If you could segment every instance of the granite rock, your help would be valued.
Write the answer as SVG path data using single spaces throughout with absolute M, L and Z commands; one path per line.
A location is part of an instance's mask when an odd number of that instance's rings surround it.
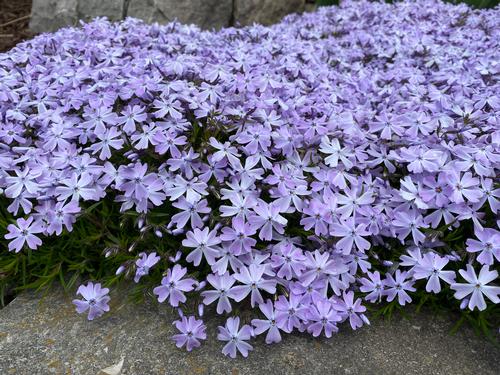
M 306 8 L 305 0 L 33 0 L 30 29 L 35 32 L 47 32 L 54 31 L 62 27 L 77 25 L 79 20 L 87 21 L 97 17 L 106 17 L 113 21 L 122 20 L 128 16 L 138 18 L 150 23 L 157 22 L 163 24 L 175 19 L 185 24 L 195 24 L 204 29 L 219 29 L 224 27 L 249 25 L 255 22 L 267 25 L 277 22 L 286 15 L 291 13 L 302 12 Z
M 149 23 L 154 22 L 164 23 L 172 21 L 176 19 L 182 23 L 189 24 L 195 24 L 204 29 L 219 28 L 226 27 L 230 25 L 232 14 L 232 0 L 129 0 L 128 9 L 126 13 L 128 16 L 142 19 Z
M 92 19 L 96 17 L 107 17 L 110 21 L 115 21 L 123 19 L 125 14 L 126 8 L 125 10 L 126 3 L 130 0 L 78 0 L 77 12 L 80 19 L 87 21 Z
M 35 33 L 55 31 L 61 27 L 70 26 L 75 26 L 78 21 L 78 14 L 77 10 L 78 4 L 78 0 L 33 0 L 29 28 Z
M 285 335 L 282 344 L 267 346 L 260 337 L 253 341 L 254 349 L 247 359 L 239 358 L 233 360 L 222 355 L 221 351 L 223 344 L 215 339 L 218 325 L 222 322 L 219 316 L 209 316 L 205 318 L 209 340 L 191 353 L 176 348 L 170 337 L 176 331 L 171 323 L 177 316 L 165 305 L 136 305 L 123 303 L 116 294 L 112 295 L 111 312 L 92 322 L 74 312 L 70 296 L 57 289 L 43 297 L 33 293 L 22 294 L 0 312 L 0 374 L 50 374 L 97 374 L 102 369 L 124 360 L 121 375 L 152 374 L 200 374 L 260 375 L 329 374 L 475 374 L 498 374 L 500 351 L 483 338 L 477 337 L 469 328 L 463 328 L 454 335 L 448 333 L 454 322 L 448 317 L 434 316 L 427 312 L 416 314 L 409 311 L 410 320 L 396 317 L 391 320 L 373 319 L 371 326 L 354 331 L 342 324 L 340 332 L 331 339 L 317 339 L 301 334 Z
M 234 5 L 234 24 L 243 26 L 257 23 L 265 25 L 269 25 L 280 21 L 285 16 L 291 13 L 295 13 L 304 11 L 306 5 L 305 0 L 235 0 Z

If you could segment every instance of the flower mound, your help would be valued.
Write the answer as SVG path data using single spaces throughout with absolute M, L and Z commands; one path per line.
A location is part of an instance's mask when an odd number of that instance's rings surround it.
M 247 341 L 260 334 L 267 344 L 281 341 L 282 335 L 296 330 L 329 337 L 346 321 L 354 330 L 368 323 L 365 304 L 385 301 L 397 306 L 411 303 L 418 293 L 439 294 L 470 310 L 494 309 L 499 302 L 498 269 L 500 258 L 499 210 L 500 114 L 500 9 L 474 11 L 467 7 L 421 0 L 394 4 L 347 2 L 340 8 L 322 8 L 313 14 L 292 15 L 272 27 L 257 26 L 208 32 L 180 24 L 148 25 L 132 18 L 116 24 L 103 19 L 39 36 L 0 56 L 0 193 L 14 219 L 5 232 L 9 251 L 37 251 L 46 237 L 66 233 L 96 205 L 105 201 L 117 207 L 123 220 L 133 218 L 135 242 L 124 245 L 115 233 L 105 257 L 120 259 L 116 274 L 139 283 L 152 282 L 151 295 L 179 309 L 177 346 L 193 350 L 206 338 L 203 322 L 194 316 L 202 316 L 204 304 L 222 314 L 231 314 L 240 302 L 253 309 L 254 318 L 245 322 L 231 315 L 217 335 L 225 343 L 223 354 L 247 356 L 252 347 Z M 108 310 L 107 290 L 91 283 L 78 289 L 85 301 L 75 300 L 78 312 L 89 311 L 89 320 Z

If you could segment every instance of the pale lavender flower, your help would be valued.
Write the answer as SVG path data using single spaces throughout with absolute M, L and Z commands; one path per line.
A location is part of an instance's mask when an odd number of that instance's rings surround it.
M 381 278 L 379 271 L 372 272 L 367 272 L 368 278 L 360 278 L 361 285 L 362 284 L 360 288 L 361 292 L 370 293 L 364 297 L 366 300 L 373 303 L 381 301 L 384 294 L 384 286 L 385 286 L 384 282 Z
M 109 290 L 108 288 L 102 288 L 100 283 L 87 282 L 87 285 L 80 285 L 77 291 L 77 295 L 81 295 L 84 300 L 75 299 L 71 302 L 76 306 L 76 311 L 80 314 L 88 310 L 88 320 L 93 320 L 101 316 L 106 312 L 109 311 L 109 305 L 110 297 L 108 296 Z
M 134 278 L 134 282 L 138 283 L 141 277 L 149 274 L 150 269 L 161 259 L 159 255 L 158 257 L 155 251 L 149 254 L 143 252 L 139 254 L 139 259 L 137 259 L 135 263 L 136 265 L 136 273 Z
M 338 332 L 338 328 L 336 323 L 341 321 L 342 319 L 338 312 L 334 309 L 329 301 L 325 300 L 320 300 L 310 306 L 307 314 L 308 324 L 307 331 L 317 338 L 323 330 L 326 337 L 331 338 L 332 334 Z
M 277 343 L 281 341 L 281 337 L 277 323 L 274 307 L 272 301 L 268 299 L 265 303 L 259 304 L 259 308 L 266 318 L 267 319 L 254 319 L 250 322 L 254 327 L 254 331 L 257 336 L 267 331 L 267 334 L 265 340 L 266 344 Z
M 477 257 L 478 262 L 484 265 L 494 265 L 494 258 L 498 262 L 500 262 L 500 231 L 492 228 L 486 228 L 483 230 L 475 230 L 475 234 L 478 240 L 472 239 L 467 239 L 466 244 L 467 245 L 466 250 L 472 253 L 479 253 Z
M 241 254 L 249 253 L 258 241 L 250 237 L 256 233 L 256 228 L 245 222 L 244 218 L 240 216 L 237 216 L 232 219 L 232 227 L 223 227 L 220 237 L 221 241 L 230 241 L 229 248 L 233 254 L 237 256 Z
M 256 214 L 249 217 L 250 224 L 260 229 L 259 234 L 260 239 L 269 241 L 273 239 L 273 230 L 280 234 L 284 234 L 284 227 L 287 223 L 287 220 L 281 214 L 281 208 L 276 204 L 269 204 L 261 200 L 253 209 Z
M 468 296 L 470 296 L 468 306 L 470 310 L 474 310 L 477 307 L 480 311 L 485 310 L 487 306 L 484 297 L 485 296 L 495 304 L 500 303 L 500 287 L 487 284 L 498 278 L 498 272 L 495 270 L 490 271 L 488 265 L 484 265 L 477 276 L 472 264 L 467 264 L 466 270 L 459 270 L 460 275 L 465 279 L 467 283 L 455 283 L 451 284 L 451 288 L 455 291 L 454 297 L 458 299 L 463 299 Z
M 216 310 L 218 314 L 222 314 L 225 312 L 231 312 L 232 310 L 231 304 L 229 298 L 235 298 L 234 288 L 233 286 L 236 281 L 236 279 L 227 272 L 222 275 L 217 275 L 209 274 L 206 279 L 215 290 L 207 290 L 202 292 L 201 295 L 204 299 L 203 298 L 203 302 L 206 306 L 212 303 L 216 300 L 218 300 L 217 306 Z
M 206 340 L 206 327 L 202 320 L 198 320 L 193 316 L 188 317 L 184 316 L 181 319 L 173 322 L 180 333 L 172 336 L 172 338 L 178 348 L 185 346 L 187 351 L 191 351 L 195 348 L 201 346 L 200 340 Z
M 288 299 L 284 296 L 279 296 L 278 300 L 275 303 L 275 311 L 277 324 L 279 328 L 285 332 L 290 333 L 296 328 L 299 329 L 302 327 L 302 321 L 306 320 L 305 315 L 308 309 L 308 308 L 301 303 L 302 296 L 290 292 Z
M 191 262 L 196 266 L 200 265 L 203 255 L 206 259 L 209 265 L 215 264 L 215 258 L 219 255 L 217 246 L 221 241 L 215 230 L 209 232 L 209 228 L 205 228 L 201 230 L 195 227 L 194 231 L 188 231 L 186 239 L 182 241 L 182 246 L 196 248 L 186 256 L 186 261 Z
M 9 252 L 13 250 L 17 253 L 22 249 L 25 244 L 31 249 L 37 249 L 42 243 L 41 239 L 34 234 L 42 233 L 44 229 L 41 223 L 34 221 L 34 217 L 28 217 L 26 220 L 22 218 L 17 219 L 16 222 L 17 226 L 13 224 L 9 224 L 7 227 L 8 233 L 4 235 L 5 238 L 11 240 L 8 245 Z
M 260 304 L 264 302 L 260 290 L 261 289 L 271 294 L 276 293 L 276 281 L 272 280 L 267 280 L 263 278 L 266 267 L 264 266 L 259 266 L 255 264 L 252 264 L 248 267 L 243 267 L 238 271 L 240 272 L 233 275 L 235 279 L 245 285 L 238 285 L 233 288 L 234 299 L 239 302 L 245 298 L 249 294 L 251 294 L 251 305 L 253 308 L 256 304 Z
M 367 236 L 371 234 L 366 230 L 366 224 L 360 224 L 356 225 L 353 218 L 350 218 L 345 221 L 341 222 L 340 224 L 334 223 L 330 233 L 334 236 L 342 238 L 336 244 L 337 248 L 341 250 L 345 254 L 349 254 L 352 250 L 354 244 L 358 250 L 363 251 L 368 250 L 371 246 L 370 242 L 363 238 L 362 236 Z
M 443 268 L 448 264 L 449 260 L 448 258 L 442 257 L 434 253 L 430 252 L 424 255 L 414 269 L 413 277 L 418 280 L 421 279 L 427 279 L 426 290 L 428 292 L 439 293 L 441 290 L 440 279 L 449 284 L 455 283 L 455 272 L 450 270 L 444 272 Z
M 231 318 L 233 317 L 227 319 L 226 323 L 224 327 L 220 326 L 218 328 L 219 332 L 217 336 L 218 340 L 227 342 L 222 351 L 224 355 L 229 356 L 235 359 L 238 351 L 245 357 L 247 357 L 249 351 L 253 350 L 252 346 L 246 342 L 248 340 L 253 336 L 253 329 L 248 325 L 243 325 L 240 330 L 240 317 Z
M 350 291 L 351 292 L 344 292 L 341 298 L 336 298 L 333 308 L 338 311 L 343 318 L 344 319 L 348 319 L 352 329 L 355 330 L 360 327 L 365 323 L 369 324 L 368 319 L 362 314 L 366 311 L 366 307 L 362 306 L 360 297 L 354 301 L 354 292 Z
M 169 304 L 174 307 L 178 307 L 180 303 L 186 302 L 186 297 L 183 293 L 192 291 L 197 283 L 194 279 L 190 278 L 183 279 L 187 272 L 187 269 L 177 264 L 172 269 L 168 269 L 167 276 L 162 278 L 161 285 L 153 289 L 153 293 L 158 296 L 158 302 L 162 303 L 169 297 Z
M 387 301 L 390 302 L 395 299 L 396 295 L 398 298 L 398 302 L 401 306 L 411 302 L 412 298 L 408 295 L 407 291 L 413 292 L 417 290 L 413 287 L 414 281 L 410 280 L 412 279 L 407 280 L 408 274 L 407 272 L 402 272 L 398 269 L 395 273 L 395 279 L 391 274 L 387 274 L 384 284 L 388 287 L 384 290 L 383 294 L 387 297 Z

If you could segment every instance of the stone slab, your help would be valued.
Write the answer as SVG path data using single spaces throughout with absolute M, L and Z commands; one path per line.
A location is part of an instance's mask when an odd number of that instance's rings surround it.
M 229 26 L 232 18 L 232 0 L 129 0 L 127 14 L 128 16 L 142 19 L 149 23 L 155 22 L 162 23 L 166 23 L 176 19 L 182 23 L 187 24 L 195 24 L 204 29 L 209 29 L 214 28 L 218 29 Z
M 87 321 L 84 316 L 77 315 L 69 301 L 73 298 L 56 289 L 43 298 L 36 294 L 25 292 L 0 312 L 0 374 L 62 374 L 95 375 L 102 369 L 117 363 L 124 357 L 122 375 L 154 374 L 191 375 L 228 374 L 232 375 L 357 374 L 454 374 L 498 374 L 500 362 L 500 350 L 484 339 L 476 336 L 470 329 L 464 328 L 454 335 L 448 333 L 454 323 L 448 318 L 432 316 L 428 313 L 410 314 L 411 319 L 394 318 L 390 321 L 379 319 L 373 320 L 371 326 L 355 331 L 345 326 L 331 339 L 317 339 L 301 334 L 286 335 L 282 344 L 266 346 L 261 337 L 253 341 L 254 349 L 248 359 L 238 358 L 233 360 L 220 354 L 223 344 L 215 339 L 217 325 L 221 322 L 219 317 L 206 318 L 209 338 L 200 348 L 190 353 L 177 349 L 169 338 L 175 332 L 171 322 L 176 317 L 167 306 L 122 304 L 116 295 L 112 295 L 112 312 L 93 322 Z
M 291 13 L 299 13 L 304 11 L 306 6 L 305 0 L 234 0 L 234 24 L 243 26 L 255 23 L 266 25 L 270 25 L 278 22 L 285 16 Z

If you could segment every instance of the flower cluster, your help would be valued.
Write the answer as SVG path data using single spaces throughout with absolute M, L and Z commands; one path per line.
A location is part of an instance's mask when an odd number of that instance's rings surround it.
M 133 257 L 122 264 L 116 273 L 135 276 L 135 283 L 153 277 L 152 268 L 166 272 L 153 291 L 160 301 L 181 309 L 200 295 L 203 305 L 213 305 L 218 314 L 232 314 L 235 305 L 246 300 L 259 316 L 240 327 L 240 318 L 231 316 L 217 337 L 227 343 L 222 352 L 234 358 L 238 351 L 245 357 L 253 347 L 245 341 L 263 333 L 266 343 L 280 342 L 282 334 L 297 330 L 330 337 L 345 320 L 355 330 L 368 322 L 363 304 L 386 301 L 406 305 L 416 291 L 454 295 L 465 308 L 482 310 L 499 303 L 498 268 L 500 257 L 500 191 L 498 178 L 500 167 L 500 9 L 473 11 L 465 5 L 454 5 L 428 0 L 387 3 L 343 1 L 340 8 L 322 8 L 314 13 L 289 16 L 273 27 L 255 26 L 210 32 L 177 23 L 148 25 L 131 18 L 116 24 L 103 19 L 32 39 L 0 57 L 0 192 L 9 200 L 7 210 L 19 219 L 8 227 L 9 250 L 37 249 L 45 236 L 55 236 L 69 230 L 90 205 L 105 200 L 116 203 L 123 215 L 135 214 L 138 236 L 156 239 L 110 253 Z M 183 316 L 175 324 L 181 333 L 173 337 L 177 345 L 193 349 L 206 337 L 204 325 L 195 316 Z M 79 313 L 89 309 L 91 319 L 107 310 L 107 298 L 91 284 L 78 290 L 88 302 L 76 302 Z

